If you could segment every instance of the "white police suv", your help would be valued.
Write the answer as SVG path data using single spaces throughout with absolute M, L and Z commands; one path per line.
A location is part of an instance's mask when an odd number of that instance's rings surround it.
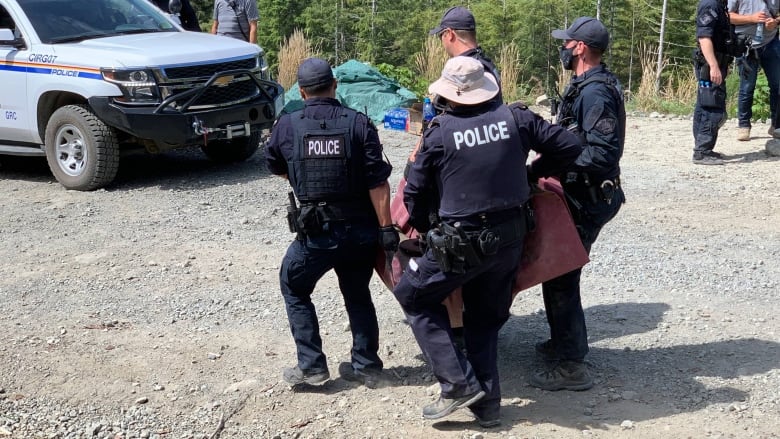
M 230 38 L 182 30 L 173 19 L 146 0 L 0 0 L 0 154 L 23 155 L 45 155 L 52 173 L 65 188 L 77 190 L 91 190 L 105 186 L 113 180 L 118 169 L 120 149 L 141 147 L 152 153 L 198 144 L 210 158 L 222 161 L 245 160 L 258 149 L 261 131 L 271 125 L 283 106 L 284 93 L 281 86 L 269 78 L 263 52 L 258 46 Z

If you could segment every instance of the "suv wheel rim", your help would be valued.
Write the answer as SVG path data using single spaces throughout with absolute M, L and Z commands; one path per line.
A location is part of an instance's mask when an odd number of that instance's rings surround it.
M 57 162 L 61 170 L 68 175 L 75 177 L 81 175 L 86 165 L 88 156 L 88 152 L 85 146 L 84 134 L 75 126 L 70 124 L 66 124 L 59 128 L 55 136 L 55 150 Z

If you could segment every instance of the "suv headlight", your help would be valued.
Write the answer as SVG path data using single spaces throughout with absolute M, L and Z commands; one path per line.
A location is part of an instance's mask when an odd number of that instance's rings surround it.
M 106 69 L 102 69 L 101 72 L 105 81 L 118 85 L 124 96 L 115 98 L 118 101 L 130 104 L 148 104 L 160 102 L 160 93 L 153 72 L 149 70 L 138 69 L 134 70 Z
M 259 68 L 259 72 L 258 75 L 260 79 L 270 80 L 270 74 L 269 67 L 266 62 L 264 51 L 261 48 L 260 51 L 257 55 L 257 68 Z

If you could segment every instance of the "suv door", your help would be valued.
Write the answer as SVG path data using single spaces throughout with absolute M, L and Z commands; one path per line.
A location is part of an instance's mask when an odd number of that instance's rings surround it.
M 9 45 L 0 45 L 0 143 L 9 142 L 33 142 L 34 140 L 30 130 L 35 112 L 27 110 L 27 72 L 30 67 L 28 60 L 30 53 L 27 47 L 19 49 Z M 10 10 L 6 7 L 7 2 L 0 0 L 0 29 L 10 29 L 17 38 L 22 35 Z

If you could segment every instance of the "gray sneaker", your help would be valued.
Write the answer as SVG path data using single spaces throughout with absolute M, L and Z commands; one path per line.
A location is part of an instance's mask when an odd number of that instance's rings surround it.
M 426 419 L 438 419 L 446 416 L 458 409 L 467 407 L 483 398 L 486 394 L 483 390 L 457 398 L 445 398 L 440 396 L 438 400 L 432 404 L 426 405 L 423 409 L 423 417 Z
M 560 361 L 551 368 L 535 373 L 530 377 L 529 382 L 532 386 L 548 391 L 567 390 L 580 391 L 590 389 L 593 385 L 593 381 L 584 362 L 570 361 Z
M 323 384 L 329 380 L 330 376 L 327 370 L 314 372 L 301 370 L 298 366 L 290 368 L 285 368 L 283 371 L 283 380 L 290 385 L 293 386 L 305 383 L 311 385 L 319 385 Z
M 724 163 L 723 159 L 718 157 L 713 154 L 694 153 L 692 160 L 693 164 L 704 165 L 723 165 Z

